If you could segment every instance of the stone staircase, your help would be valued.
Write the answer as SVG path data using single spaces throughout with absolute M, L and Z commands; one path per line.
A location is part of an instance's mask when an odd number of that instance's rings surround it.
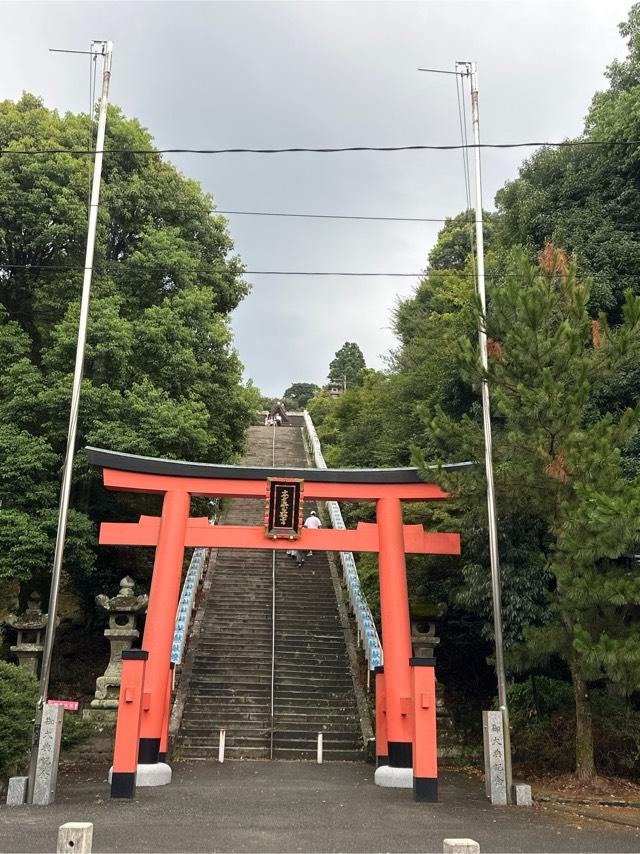
M 226 730 L 226 758 L 268 758 L 271 754 L 272 578 L 273 551 L 244 550 L 220 551 L 210 567 L 211 582 L 199 633 L 193 640 L 191 671 L 182 719 L 175 746 L 176 756 L 191 759 L 217 758 L 220 728 Z M 300 570 L 284 551 L 276 552 L 275 571 L 276 581 L 273 758 L 315 759 L 318 732 L 322 732 L 324 759 L 359 760 L 364 754 L 352 676 L 327 556 L 320 552 L 308 558 Z M 282 427 L 275 430 L 275 466 L 306 466 L 301 428 Z M 244 464 L 270 466 L 273 460 L 273 428 L 255 427 L 250 429 Z M 263 524 L 264 501 L 234 500 L 223 521 L 229 524 Z M 305 515 L 315 506 L 305 502 Z

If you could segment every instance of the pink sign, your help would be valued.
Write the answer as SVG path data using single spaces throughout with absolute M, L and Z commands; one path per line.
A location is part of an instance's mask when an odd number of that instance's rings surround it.
M 50 699 L 47 701 L 49 705 L 57 705 L 62 706 L 66 710 L 73 711 L 77 711 L 79 708 L 79 701 L 64 700 L 58 699 Z

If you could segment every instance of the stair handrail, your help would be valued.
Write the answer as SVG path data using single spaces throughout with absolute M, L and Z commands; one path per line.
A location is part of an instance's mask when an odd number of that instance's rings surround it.
M 382 647 L 374 619 L 361 586 L 356 563 L 352 552 L 339 552 L 340 560 L 351 607 L 358 627 L 358 639 L 362 641 L 363 650 L 370 671 L 384 664 Z M 321 444 L 309 412 L 305 409 L 303 413 L 307 438 L 316 468 L 327 469 L 322 451 Z M 346 528 L 338 502 L 326 500 L 325 504 L 333 529 L 346 530 Z
M 171 652 L 171 661 L 176 667 L 181 664 L 187 640 L 192 615 L 196 601 L 196 594 L 205 568 L 206 548 L 196 547 L 194 551 L 183 583 L 182 590 L 176 614 L 174 633 Z

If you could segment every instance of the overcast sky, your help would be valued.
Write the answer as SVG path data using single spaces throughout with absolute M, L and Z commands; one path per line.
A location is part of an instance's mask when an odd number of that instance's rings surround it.
M 114 41 L 111 100 L 150 129 L 159 147 L 258 147 L 441 144 L 460 142 L 454 77 L 419 73 L 418 66 L 452 69 L 456 58 L 478 62 L 482 137 L 487 142 L 560 139 L 578 134 L 594 90 L 605 87 L 604 70 L 609 61 L 626 53 L 616 25 L 625 18 L 632 3 L 621 0 L 477 2 L 397 2 L 0 2 L 0 98 L 16 99 L 24 89 L 43 97 L 47 106 L 69 111 L 88 111 L 88 69 L 86 57 L 48 53 L 48 47 L 86 49 L 92 37 Z M 220 209 L 443 218 L 461 211 L 465 197 L 460 152 L 407 152 L 399 153 L 173 156 L 182 173 L 200 181 Z M 320 278 L 247 275 L 254 289 L 233 317 L 236 345 L 249 377 L 266 393 L 279 395 L 292 380 L 324 383 L 330 359 L 345 340 L 359 342 L 369 366 L 381 367 L 381 358 L 394 345 L 389 316 L 396 300 L 412 293 L 415 278 Z M 230 216 L 230 231 L 243 262 L 249 270 L 415 272 L 423 270 L 439 224 L 315 220 Z M 491 208 L 496 190 L 517 174 L 523 151 L 483 151 L 485 207 Z

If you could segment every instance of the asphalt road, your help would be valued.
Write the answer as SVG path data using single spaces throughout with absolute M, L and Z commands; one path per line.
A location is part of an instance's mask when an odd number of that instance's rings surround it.
M 138 789 L 136 801 L 110 801 L 105 769 L 65 776 L 59 783 L 57 802 L 50 807 L 0 807 L 0 852 L 55 852 L 58 826 L 66 821 L 93 821 L 95 852 L 441 852 L 444 837 L 471 837 L 480 843 L 480 852 L 640 852 L 640 831 L 560 814 L 546 808 L 491 807 L 485 799 L 482 782 L 459 773 L 445 773 L 441 779 L 439 804 L 415 804 L 410 790 L 380 789 L 373 784 L 373 767 L 362 764 L 246 761 L 242 762 L 175 764 L 173 784 L 164 788 Z

